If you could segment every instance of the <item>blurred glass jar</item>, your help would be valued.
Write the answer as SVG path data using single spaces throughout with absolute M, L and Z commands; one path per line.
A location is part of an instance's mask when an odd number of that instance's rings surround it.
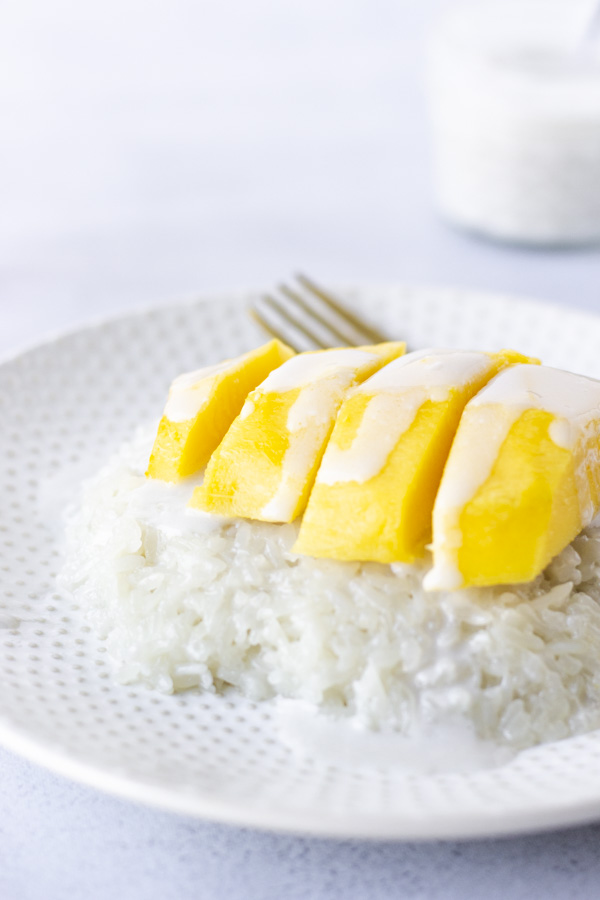
M 434 162 L 437 202 L 444 217 L 463 227 L 501 240 L 540 245 L 569 245 L 600 241 L 600 46 L 581 42 L 581 22 L 576 14 L 577 4 L 552 0 L 479 0 L 455 5 L 440 22 L 431 42 L 429 60 L 429 86 L 434 142 Z

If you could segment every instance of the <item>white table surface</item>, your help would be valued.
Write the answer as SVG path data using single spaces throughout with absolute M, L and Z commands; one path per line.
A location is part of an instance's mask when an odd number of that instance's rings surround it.
M 422 67 L 423 37 L 441 0 L 251 0 L 173 0 L 150 4 L 135 0 L 106 0 L 101 4 L 82 4 L 72 0 L 24 0 L 0 7 L 0 354 L 102 315 L 187 296 L 242 286 L 267 287 L 299 268 L 328 283 L 403 282 L 458 285 L 532 296 L 600 310 L 600 255 L 597 250 L 551 253 L 498 246 L 457 233 L 436 219 L 431 193 Z M 266 834 L 188 820 L 129 804 L 67 782 L 0 750 L 0 897 L 9 900 L 80 898 L 266 898 L 449 898 L 600 897 L 600 826 L 510 840 L 426 845 L 341 843 Z

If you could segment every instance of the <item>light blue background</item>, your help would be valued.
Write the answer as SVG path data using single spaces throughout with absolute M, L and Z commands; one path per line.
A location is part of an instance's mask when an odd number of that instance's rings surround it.
M 378 900 L 393 898 L 439 898 L 443 900 L 529 900 L 533 897 L 591 899 L 600 896 L 600 826 L 542 835 L 491 841 L 417 844 L 341 842 L 275 835 L 194 821 L 132 805 L 65 781 L 1 752 L 0 895 L 7 900 L 106 898 L 157 900 L 204 898 L 230 900 Z
M 300 267 L 327 283 L 405 282 L 454 285 L 527 295 L 600 310 L 600 254 L 591 249 L 568 253 L 520 250 L 475 240 L 450 229 L 436 218 L 431 197 L 427 124 L 423 82 L 423 39 L 442 0 L 222 0 L 175 0 L 151 4 L 135 0 L 109 0 L 95 5 L 68 0 L 21 0 L 0 8 L 0 354 L 95 317 L 210 290 L 269 286 Z M 360 844 L 275 836 L 186 820 L 97 794 L 0 752 L 0 898 L 10 900 L 81 898 L 245 898 L 345 898 L 547 898 L 600 896 L 600 827 L 509 840 L 426 845 Z

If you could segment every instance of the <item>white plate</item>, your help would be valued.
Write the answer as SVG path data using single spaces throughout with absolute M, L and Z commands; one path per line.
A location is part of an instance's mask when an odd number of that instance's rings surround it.
M 243 311 L 250 297 L 240 295 L 162 309 L 96 326 L 33 349 L 0 367 L 0 572 L 0 740 L 7 747 L 68 776 L 139 801 L 198 816 L 263 827 L 337 836 L 408 838 L 464 837 L 509 833 L 586 821 L 600 816 L 600 732 L 530 750 L 502 768 L 465 775 L 413 775 L 393 767 L 372 768 L 294 756 L 279 739 L 272 706 L 232 697 L 192 694 L 166 696 L 113 684 L 103 645 L 86 625 L 83 611 L 55 592 L 54 580 L 60 561 L 60 532 L 55 501 L 59 486 L 73 488 L 85 473 L 91 473 L 139 424 L 159 417 L 170 379 L 180 372 L 236 354 L 256 344 L 259 337 Z M 600 377 L 600 318 L 529 302 L 443 290 L 376 288 L 340 292 L 395 337 L 405 337 L 412 348 L 437 345 L 497 349 L 505 345 L 543 357 L 546 363 Z

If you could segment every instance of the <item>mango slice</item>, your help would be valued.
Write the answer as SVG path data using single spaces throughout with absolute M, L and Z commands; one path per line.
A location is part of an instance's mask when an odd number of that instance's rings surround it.
M 303 511 L 339 406 L 348 390 L 391 360 L 404 353 L 405 343 L 391 342 L 377 345 L 302 353 L 291 359 L 274 372 L 251 394 L 207 466 L 204 483 L 194 491 L 189 505 L 220 515 L 245 517 L 274 522 L 291 522 Z
M 556 369 L 523 365 L 504 371 L 467 405 L 448 459 L 433 513 L 433 567 L 426 577 L 425 586 L 430 590 L 529 582 L 599 513 L 600 497 L 600 382 Z
M 163 416 L 160 422 L 146 474 L 149 477 L 166 481 L 177 481 L 198 471 L 205 466 L 234 419 L 238 415 L 249 392 L 265 379 L 269 373 L 294 356 L 294 351 L 278 340 L 273 340 L 256 349 L 236 358 L 180 376 L 172 383 Z
M 316 478 L 295 547 L 296 552 L 319 557 L 383 562 L 411 562 L 423 555 L 431 536 L 431 521 L 434 502 L 445 462 L 465 404 L 501 369 L 518 362 L 529 362 L 528 358 L 509 350 L 493 353 L 442 350 L 427 350 L 411 354 L 392 362 L 350 393 L 342 406 Z

